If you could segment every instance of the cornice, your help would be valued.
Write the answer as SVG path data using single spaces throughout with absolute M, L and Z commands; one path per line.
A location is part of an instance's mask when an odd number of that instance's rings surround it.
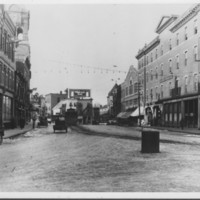
M 200 10 L 200 4 L 195 5 L 192 9 L 191 9 L 185 13 L 182 17 L 178 18 L 176 23 L 174 25 L 170 30 L 171 32 L 175 32 L 177 30 L 190 20 L 195 16 L 197 15 Z
M 141 50 L 140 49 L 137 55 L 136 54 L 136 59 L 142 58 L 141 57 L 149 52 L 157 46 L 159 45 L 160 41 L 160 39 L 158 35 L 154 40 L 147 45 Z

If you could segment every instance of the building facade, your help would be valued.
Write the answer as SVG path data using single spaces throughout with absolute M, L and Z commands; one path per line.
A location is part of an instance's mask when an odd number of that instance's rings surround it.
M 10 17 L 6 11 L 3 5 L 1 5 L 0 8 L 1 15 L 0 22 L 0 111 L 0 124 L 6 128 L 13 126 L 14 112 L 14 105 L 15 91 L 14 76 L 16 68 L 15 64 L 14 51 L 14 44 L 11 39 L 15 37 L 16 29 L 14 24 Z
M 158 125 L 174 127 L 179 127 L 181 121 L 184 121 L 184 125 L 187 127 L 200 128 L 200 118 L 199 73 L 200 63 L 196 61 L 200 58 L 200 39 L 199 35 L 200 27 L 200 4 L 196 4 L 180 16 L 170 15 L 172 16 L 163 16 L 158 24 L 156 28 L 156 32 L 158 35 L 153 41 L 143 47 L 136 56 L 138 62 L 139 80 L 142 86 L 141 91 L 143 96 L 145 108 L 145 121 L 153 125 Z
M 28 11 L 22 7 L 21 6 L 12 4 L 12 5 L 6 7 L 7 12 L 15 25 L 16 28 L 14 40 L 15 50 L 15 59 L 16 63 L 15 78 L 15 98 L 14 105 L 15 124 L 18 125 L 20 120 L 24 117 L 25 121 L 30 121 L 31 116 L 30 112 L 30 82 L 31 76 L 30 47 L 28 35 L 30 22 L 29 23 L 30 16 L 29 11 Z
M 107 103 L 109 110 L 109 114 L 111 118 L 115 118 L 121 111 L 121 85 L 119 85 L 116 83 L 113 87 L 108 94 L 107 99 Z
M 50 117 L 53 113 L 53 110 L 52 112 L 53 107 L 54 107 L 62 100 L 68 99 L 68 94 L 66 94 L 61 92 L 59 93 L 52 93 L 45 95 L 45 101 L 47 109 L 47 113 Z
M 138 73 L 136 69 L 132 66 L 130 66 L 129 70 L 126 77 L 124 81 L 121 85 L 121 111 L 124 112 L 128 110 L 137 108 L 138 106 Z

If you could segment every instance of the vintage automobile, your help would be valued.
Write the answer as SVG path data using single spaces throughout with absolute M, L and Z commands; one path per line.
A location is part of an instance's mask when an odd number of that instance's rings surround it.
M 68 129 L 68 126 L 66 122 L 65 117 L 61 116 L 57 116 L 56 120 L 55 121 L 55 125 L 53 125 L 54 134 L 56 130 L 60 130 L 58 131 L 65 130 L 67 133 Z
M 41 116 L 39 117 L 38 128 L 42 126 L 43 126 L 47 127 L 48 125 L 47 118 L 43 116 Z

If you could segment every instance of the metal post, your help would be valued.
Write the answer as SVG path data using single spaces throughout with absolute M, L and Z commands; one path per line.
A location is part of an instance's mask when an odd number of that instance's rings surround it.
M 140 113 L 140 86 L 139 75 L 138 77 L 138 99 L 139 113 L 139 126 L 141 127 Z

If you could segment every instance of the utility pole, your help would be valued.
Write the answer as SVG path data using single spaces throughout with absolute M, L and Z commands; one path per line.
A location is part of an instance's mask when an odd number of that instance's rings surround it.
M 138 77 L 138 101 L 139 115 L 139 126 L 141 127 L 140 113 L 140 84 L 139 75 Z

